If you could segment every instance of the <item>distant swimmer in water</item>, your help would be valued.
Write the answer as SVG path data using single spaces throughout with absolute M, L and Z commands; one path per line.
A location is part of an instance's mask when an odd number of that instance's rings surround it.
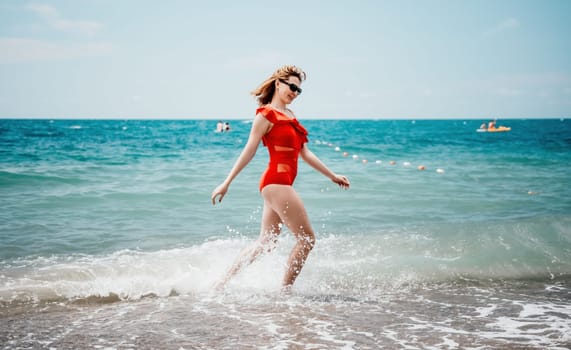
M 224 130 L 224 125 L 222 121 L 220 119 L 217 123 L 216 130 L 216 132 L 223 132 Z
M 298 121 L 292 111 L 287 108 L 301 93 L 300 83 L 306 78 L 305 72 L 295 66 L 287 65 L 278 69 L 258 87 L 252 93 L 257 99 L 259 106 L 256 113 L 247 142 L 224 182 L 214 189 L 211 196 L 212 203 L 221 202 L 234 178 L 240 173 L 253 158 L 261 141 L 268 149 L 270 160 L 268 166 L 261 178 L 259 189 L 264 202 L 260 235 L 256 242 L 243 250 L 222 280 L 216 285 L 216 289 L 222 289 L 226 283 L 244 267 L 254 261 L 265 251 L 272 251 L 284 224 L 295 237 L 296 242 L 289 256 L 287 267 L 282 283 L 285 291 L 292 286 L 302 269 L 307 258 L 315 243 L 315 236 L 302 200 L 292 186 L 297 174 L 299 156 L 312 167 L 346 190 L 350 185 L 348 178 L 331 171 L 307 146 L 307 131 Z
M 223 122 L 219 120 L 217 123 L 216 130 L 216 132 L 225 132 L 230 131 L 230 124 L 227 122 Z

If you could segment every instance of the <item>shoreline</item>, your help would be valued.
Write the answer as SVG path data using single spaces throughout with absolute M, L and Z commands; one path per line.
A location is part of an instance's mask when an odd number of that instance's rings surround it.
M 221 117 L 196 118 L 190 117 L 175 118 L 171 117 L 128 117 L 121 118 L 117 117 L 75 117 L 71 118 L 65 117 L 0 117 L 0 121 L 76 121 L 216 121 L 220 120 L 233 121 L 251 121 L 253 117 L 240 118 L 232 117 L 223 118 Z M 499 118 L 479 117 L 438 118 L 438 117 L 399 118 L 379 117 L 367 117 L 347 118 L 341 117 L 337 118 L 331 117 L 304 117 L 300 120 L 331 121 L 480 121 L 484 120 L 486 121 L 494 119 L 499 120 L 512 120 L 516 121 L 535 120 L 543 120 L 547 121 L 558 120 L 562 121 L 571 119 L 571 116 L 552 116 L 548 117 L 503 117 Z
M 84 303 L 64 304 L 56 302 L 35 308 L 22 308 L 6 313 L 4 308 L 0 318 L 6 326 L 0 329 L 0 337 L 5 349 L 16 349 L 41 347 L 76 348 L 99 346 L 107 348 L 142 349 L 160 348 L 168 344 L 168 348 L 219 349 L 247 348 L 252 349 L 285 348 L 354 349 L 403 348 L 442 349 L 472 349 L 491 348 L 514 349 L 564 349 L 571 345 L 569 297 L 571 284 L 546 285 L 540 282 L 457 285 L 450 283 L 387 288 L 374 295 L 362 291 L 356 294 L 297 292 L 285 295 L 278 293 L 262 293 L 251 288 L 233 289 L 218 295 L 205 293 L 146 298 L 106 303 Z

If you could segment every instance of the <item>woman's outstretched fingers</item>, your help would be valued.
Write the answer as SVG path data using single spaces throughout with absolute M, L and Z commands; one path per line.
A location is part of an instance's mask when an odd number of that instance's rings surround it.
M 333 181 L 341 187 L 345 189 L 349 188 L 350 187 L 350 183 L 349 179 L 345 176 L 341 175 L 336 175 Z
M 215 205 L 216 203 L 216 198 L 219 197 L 218 200 L 219 204 L 221 202 L 227 191 L 227 187 L 223 185 L 219 185 L 216 189 L 214 189 L 211 196 L 212 204 Z

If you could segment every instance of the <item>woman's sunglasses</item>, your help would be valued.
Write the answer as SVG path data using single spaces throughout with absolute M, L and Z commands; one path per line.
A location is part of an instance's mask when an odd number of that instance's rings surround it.
M 302 89 L 296 85 L 292 83 L 290 83 L 284 80 L 280 79 L 279 80 L 279 81 L 289 86 L 289 87 L 292 92 L 296 92 L 297 90 L 298 94 L 300 94 L 302 93 Z

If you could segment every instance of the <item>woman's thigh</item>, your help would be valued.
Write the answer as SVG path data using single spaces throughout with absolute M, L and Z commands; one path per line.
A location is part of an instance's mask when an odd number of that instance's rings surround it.
M 281 233 L 282 221 L 279 215 L 273 210 L 269 204 L 265 202 L 264 205 L 260 233 L 259 241 L 264 244 L 272 243 L 276 243 L 278 235 Z
M 266 206 L 270 208 L 279 216 L 281 220 L 298 239 L 308 235 L 313 236 L 313 231 L 310 224 L 309 219 L 302 200 L 292 186 L 272 184 L 264 187 L 262 194 Z

